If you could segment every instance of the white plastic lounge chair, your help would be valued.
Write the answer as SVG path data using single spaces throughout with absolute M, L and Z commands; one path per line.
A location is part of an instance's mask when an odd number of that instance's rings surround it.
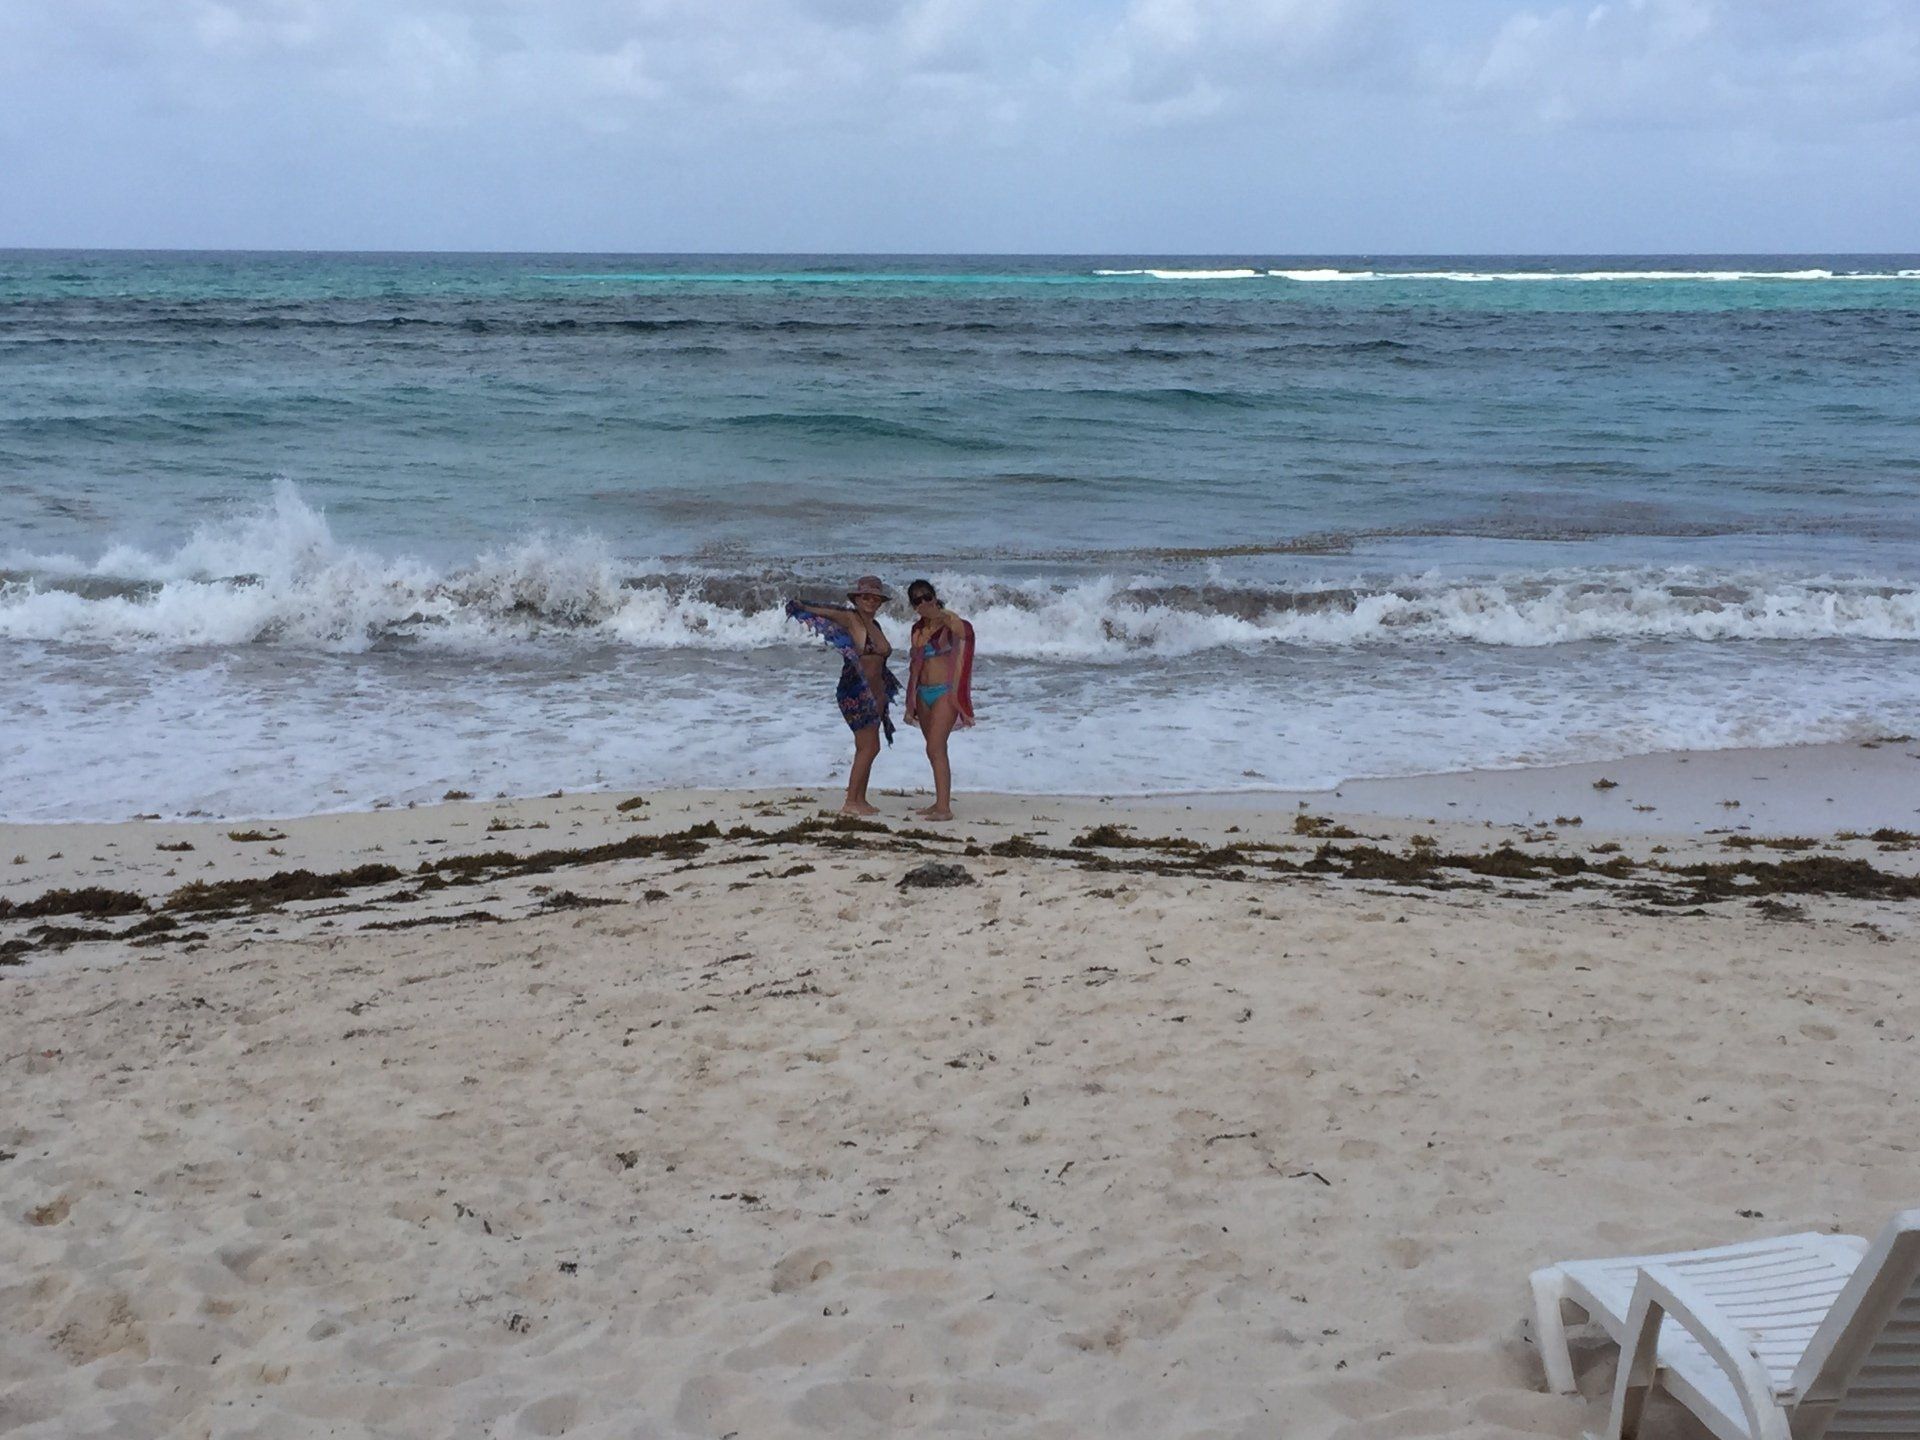
M 1646 1396 L 1657 1383 L 1690 1409 L 1722 1440 L 1920 1440 L 1920 1208 L 1898 1213 L 1871 1245 L 1856 1237 L 1809 1233 L 1697 1251 L 1558 1264 L 1533 1272 L 1538 1342 L 1551 1388 L 1566 1394 L 1576 1390 L 1561 1308 L 1563 1299 L 1577 1303 L 1621 1345 L 1621 1356 L 1607 1432 L 1609 1440 L 1635 1437 Z

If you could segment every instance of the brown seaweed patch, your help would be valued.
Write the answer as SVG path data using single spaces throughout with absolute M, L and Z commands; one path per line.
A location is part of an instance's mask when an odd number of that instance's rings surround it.
M 1329 842 L 1321 845 L 1311 860 L 1301 867 L 1307 873 L 1340 875 L 1349 879 L 1423 885 L 1438 888 L 1454 888 L 1463 883 L 1443 877 L 1436 866 L 1439 857 L 1417 850 L 1404 856 L 1373 846 L 1357 846 L 1344 849 Z
M 95 887 L 50 890 L 32 900 L 14 903 L 0 898 L 0 920 L 39 918 L 60 915 L 112 916 L 144 912 L 149 907 L 145 898 L 135 893 Z
M 1358 833 L 1333 821 L 1327 817 L 1301 814 L 1294 817 L 1293 833 L 1297 835 L 1325 839 L 1350 839 L 1359 838 Z
M 393 931 L 439 925 L 454 925 L 468 922 L 483 923 L 500 923 L 503 917 L 489 912 L 474 910 L 453 914 L 412 917 L 398 920 L 370 922 L 360 928 L 367 931 Z
M 230 841 L 241 843 L 269 842 L 287 839 L 284 833 L 255 830 L 235 830 L 228 832 L 227 837 Z
M 338 872 L 318 873 L 305 869 L 276 872 L 271 875 L 218 882 L 193 882 L 176 890 L 164 901 L 164 908 L 171 911 L 260 911 L 299 901 L 339 898 L 348 889 L 402 879 L 402 871 L 389 864 L 369 864 Z
M 1144 837 L 1135 835 L 1114 824 L 1104 824 L 1093 828 L 1068 842 L 1071 849 L 1114 848 L 1154 850 L 1169 854 L 1188 855 L 1203 849 L 1198 842 L 1182 837 Z
M 420 861 L 415 873 L 423 875 L 450 875 L 472 879 L 485 873 L 510 867 L 520 863 L 521 857 L 510 851 L 491 851 Z
M 1318 874 L 1338 874 L 1350 879 L 1426 885 L 1448 888 L 1459 883 L 1442 877 L 1441 870 L 1462 870 L 1492 879 L 1533 880 L 1582 875 L 1591 872 L 1618 879 L 1637 867 L 1623 856 L 1594 867 L 1578 855 L 1533 855 L 1506 844 L 1484 854 L 1440 853 L 1430 847 L 1415 847 L 1403 855 L 1373 846 L 1342 847 L 1325 842 L 1302 870 Z M 1275 862 L 1278 869 L 1286 862 Z
M 1584 873 L 1589 867 L 1584 857 L 1569 855 L 1530 855 L 1509 844 L 1504 844 L 1494 850 L 1482 855 L 1453 854 L 1437 857 L 1436 863 L 1451 868 L 1460 868 L 1491 877 L 1515 879 L 1539 879 L 1545 875 L 1564 876 Z
M 616 905 L 622 902 L 612 898 L 583 896 L 570 890 L 562 890 L 549 895 L 542 903 L 542 909 L 550 911 L 587 909 Z
M 597 864 L 637 858 L 686 859 L 703 853 L 707 841 L 723 838 L 717 825 L 709 821 L 685 830 L 662 835 L 635 835 L 593 846 L 543 850 L 521 855 L 502 850 L 421 861 L 415 873 L 424 877 L 423 888 L 436 888 L 433 883 L 472 883 L 487 874 L 502 877 L 542 873 L 567 866 Z
M 116 938 L 116 931 L 98 927 L 41 924 L 29 928 L 28 935 L 39 941 L 42 948 L 63 949 L 72 944 Z
M 1672 873 L 1689 878 L 1699 899 L 1710 900 L 1753 897 L 1777 894 L 1813 894 L 1865 899 L 1894 900 L 1920 899 L 1920 877 L 1882 871 L 1865 860 L 1822 855 L 1782 861 L 1746 861 L 1669 867 Z
M 1768 849 L 1785 852 L 1812 850 L 1818 843 L 1815 839 L 1807 837 L 1764 837 L 1736 834 L 1726 836 L 1721 842 L 1723 847 L 1743 850 Z
M 1047 858 L 1057 856 L 1059 852 L 1050 847 L 1037 843 L 1027 835 L 1016 835 L 985 847 L 988 855 L 998 858 L 1018 859 L 1033 858 Z
M 745 824 L 733 826 L 720 838 L 783 841 L 830 834 L 873 834 L 892 835 L 891 828 L 884 823 L 853 816 L 832 816 L 807 819 L 773 832 L 762 831 Z
M 209 939 L 208 932 L 201 930 L 181 930 L 152 936 L 127 942 L 134 948 L 149 948 L 172 944 L 186 945 Z

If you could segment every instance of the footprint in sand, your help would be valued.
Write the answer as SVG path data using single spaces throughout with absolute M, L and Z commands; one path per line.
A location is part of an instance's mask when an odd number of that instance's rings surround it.
M 576 1426 L 580 1418 L 580 1405 L 576 1398 L 566 1395 L 553 1395 L 534 1402 L 523 1408 L 516 1417 L 516 1432 L 521 1435 L 546 1437 L 563 1435 Z
M 786 1294 L 805 1288 L 823 1279 L 833 1271 L 834 1267 L 823 1251 L 812 1248 L 804 1248 L 788 1255 L 774 1266 L 771 1290 L 776 1294 Z

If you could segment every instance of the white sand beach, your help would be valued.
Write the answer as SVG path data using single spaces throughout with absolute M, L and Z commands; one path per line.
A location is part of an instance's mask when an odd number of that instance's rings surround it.
M 1548 1395 L 1530 1336 L 1526 1273 L 1542 1261 L 1836 1227 L 1865 1234 L 1920 1197 L 1920 1151 L 1903 1119 L 1920 1095 L 1913 842 L 1869 833 L 1914 829 L 1920 767 L 1904 747 L 1688 757 L 1700 792 L 1676 787 L 1677 757 L 1579 773 L 1404 783 L 1399 797 L 1129 802 L 963 796 L 960 822 L 931 831 L 888 796 L 882 831 L 819 824 L 822 794 L 582 794 L 244 824 L 1 827 L 0 1024 L 0 1433 L 12 1436 L 1034 1436 L 1252 1437 L 1575 1436 L 1601 1425 L 1612 1352 L 1581 1346 L 1583 1397 Z M 926 863 L 960 865 L 969 884 L 902 887 Z M 34 902 L 85 886 L 124 895 L 65 911 Z M 1826 825 L 1824 795 L 1867 797 Z M 1656 1433 L 1699 1433 L 1663 1412 Z

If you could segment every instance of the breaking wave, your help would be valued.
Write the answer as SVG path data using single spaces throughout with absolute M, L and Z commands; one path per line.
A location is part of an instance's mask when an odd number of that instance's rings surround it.
M 536 536 L 453 567 L 376 554 L 338 542 L 320 513 L 284 481 L 263 508 L 199 530 L 171 553 L 117 544 L 92 561 L 62 555 L 0 556 L 0 638 L 127 649 L 271 645 L 348 652 L 406 643 L 454 650 L 575 639 L 654 649 L 749 649 L 805 643 L 781 615 L 786 595 L 834 596 L 833 582 L 789 569 L 730 573 L 622 565 L 597 537 Z M 1275 645 L 1339 647 L 1421 644 L 1537 647 L 1586 642 L 1861 640 L 1920 643 L 1920 588 L 1909 582 L 1849 577 L 1594 567 L 1470 578 L 1411 575 L 1345 585 L 1274 586 L 1177 583 L 1141 576 L 1019 581 L 934 571 L 950 602 L 974 619 L 986 654 L 1102 665 Z

